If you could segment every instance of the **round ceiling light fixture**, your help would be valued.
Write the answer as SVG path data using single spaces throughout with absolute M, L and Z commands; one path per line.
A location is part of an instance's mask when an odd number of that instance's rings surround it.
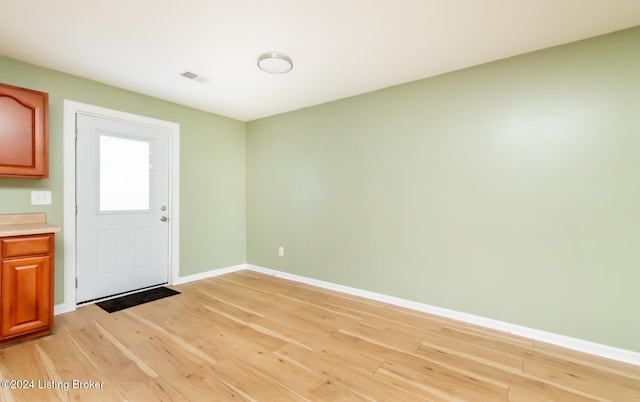
M 266 72 L 274 74 L 281 74 L 286 73 L 292 70 L 293 66 L 292 60 L 286 55 L 282 53 L 276 52 L 267 52 L 260 55 L 257 61 L 257 64 L 260 69 Z

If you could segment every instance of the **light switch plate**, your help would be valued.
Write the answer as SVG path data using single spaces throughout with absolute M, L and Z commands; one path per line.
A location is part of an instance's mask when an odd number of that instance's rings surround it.
M 31 204 L 34 205 L 51 205 L 52 201 L 51 195 L 51 191 L 32 191 L 31 194 Z

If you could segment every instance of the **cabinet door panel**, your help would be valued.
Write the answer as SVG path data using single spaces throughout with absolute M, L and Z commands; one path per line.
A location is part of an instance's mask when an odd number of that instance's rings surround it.
M 48 94 L 4 84 L 0 84 L 0 177 L 48 178 Z
M 51 323 L 52 318 L 51 301 L 51 256 L 43 256 L 2 261 L 1 271 L 1 293 L 2 312 L 0 326 L 0 336 L 8 337 L 48 327 Z
M 2 128 L 2 134 L 0 137 L 0 159 L 3 165 L 21 167 L 34 168 L 35 140 L 34 133 L 31 129 L 34 125 L 34 109 L 22 104 L 15 98 L 0 95 L 0 125 Z

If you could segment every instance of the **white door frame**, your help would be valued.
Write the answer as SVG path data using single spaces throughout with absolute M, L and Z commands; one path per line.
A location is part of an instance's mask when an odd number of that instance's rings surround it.
M 180 125 L 176 123 L 68 100 L 64 99 L 63 134 L 63 160 L 64 196 L 63 200 L 64 220 L 63 244 L 64 252 L 64 302 L 55 306 L 54 313 L 59 314 L 76 309 L 76 289 L 75 285 L 76 271 L 76 147 L 75 143 L 76 129 L 76 114 L 80 113 L 105 118 L 119 120 L 131 123 L 164 128 L 169 131 L 169 203 L 170 207 L 169 234 L 169 284 L 175 283 L 179 277 L 179 235 L 180 219 L 179 189 L 180 185 L 179 168 L 179 147 Z

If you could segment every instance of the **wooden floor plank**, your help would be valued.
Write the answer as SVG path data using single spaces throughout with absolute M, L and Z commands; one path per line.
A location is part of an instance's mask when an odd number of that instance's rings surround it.
M 617 401 L 640 401 L 640 381 L 627 378 L 603 371 L 570 362 L 559 360 L 555 357 L 544 355 L 532 354 L 524 359 L 524 373 L 539 377 L 551 382 L 565 384 L 568 386 L 579 386 L 586 392 L 593 395 Z
M 378 401 L 398 401 L 409 402 L 411 401 L 422 402 L 430 400 L 430 396 L 420 392 L 413 392 L 414 390 L 399 386 L 394 382 L 365 372 L 353 367 L 345 365 L 339 365 L 332 372 L 327 373 L 332 380 L 344 385 L 349 389 L 365 397 Z
M 251 400 L 280 401 L 304 401 L 305 398 L 284 387 L 263 374 L 249 365 L 233 357 L 231 357 L 217 364 L 211 372 L 214 376 L 223 380 L 227 383 L 233 385 L 242 395 Z
M 109 400 L 120 400 L 124 398 L 109 376 L 96 369 L 92 362 L 87 359 L 85 352 L 81 350 L 71 337 L 68 332 L 64 332 L 57 336 L 51 336 L 36 341 L 35 348 L 45 354 L 52 364 L 57 375 L 48 375 L 46 379 L 64 382 L 71 385 L 68 390 L 68 400 L 86 400 L 90 401 Z M 99 382 L 103 384 L 100 389 L 73 388 L 71 383 L 75 379 L 81 381 L 92 381 Z M 87 373 L 91 373 L 88 377 Z
M 375 327 L 362 323 L 363 324 L 349 328 L 340 328 L 339 331 L 346 334 L 363 339 L 370 342 L 382 345 L 389 348 L 409 352 L 415 351 L 421 343 L 420 339 L 412 337 L 384 328 Z
M 215 364 L 219 356 L 226 357 L 225 353 L 221 351 L 206 339 L 204 339 L 195 333 L 174 332 L 177 327 L 167 325 L 167 320 L 162 324 L 156 322 L 148 319 L 141 315 L 136 311 L 123 311 L 122 314 L 128 315 L 133 318 L 138 322 L 138 326 L 151 333 L 155 337 L 161 338 L 164 342 L 185 354 L 196 364 L 201 367 L 209 367 Z
M 515 336 L 509 337 L 508 334 L 499 332 L 493 333 L 484 331 L 484 329 L 468 328 L 462 328 L 459 324 L 457 329 L 448 325 L 443 328 L 440 333 L 445 336 L 452 338 L 479 345 L 518 357 L 524 357 L 533 347 L 533 341 L 528 339 Z
M 499 361 L 476 356 L 459 349 L 451 349 L 438 345 L 425 343 L 414 353 L 432 362 L 440 363 L 455 370 L 460 370 L 473 373 L 478 376 L 507 385 L 509 389 L 509 400 L 517 400 L 520 396 L 528 394 L 532 400 L 562 401 L 589 400 L 601 400 L 596 397 L 588 394 L 578 389 L 570 389 L 536 377 L 527 375 L 519 368 L 514 368 Z M 515 386 L 516 391 L 512 391 Z
M 308 348 L 302 348 L 298 345 L 286 344 L 275 352 L 281 354 L 295 360 L 306 367 L 309 367 L 318 373 L 325 374 L 338 365 L 350 365 L 359 369 L 367 373 L 372 374 L 381 366 L 384 361 L 384 357 L 371 354 L 358 347 L 355 347 L 355 343 L 343 342 L 332 336 L 325 339 L 315 340 L 310 346 L 314 349 Z
M 94 305 L 83 306 L 71 313 L 57 316 L 51 336 L 0 348 L 0 378 L 5 379 L 31 379 L 62 384 L 76 380 L 103 384 L 101 389 L 74 389 L 48 388 L 20 389 L 0 388 L 0 400 L 9 402 L 54 401 L 192 401 L 209 400 L 232 401 L 444 401 L 459 400 L 500 401 L 640 401 L 640 367 L 597 357 L 502 332 L 334 291 L 250 271 L 241 271 L 173 287 L 181 294 L 109 314 Z
M 374 401 L 374 400 L 358 394 L 342 386 L 328 380 L 323 385 L 312 394 L 310 399 L 314 401 L 348 402 L 363 401 Z
M 169 382 L 161 378 L 150 380 L 137 384 L 137 386 L 125 392 L 126 399 L 130 402 L 138 401 L 179 402 L 188 402 L 192 401 L 182 394 Z
M 603 358 L 578 351 L 568 349 L 558 346 L 539 341 L 534 341 L 534 350 L 537 354 L 541 352 L 552 356 L 556 356 L 561 360 L 578 364 L 590 367 L 624 377 L 640 380 L 640 365 L 634 365 L 627 363 Z
M 444 349 L 457 351 L 466 356 L 472 356 L 481 359 L 489 360 L 496 363 L 510 367 L 517 370 L 522 370 L 524 358 L 520 356 L 516 356 L 481 344 L 458 339 L 450 337 L 445 334 L 429 332 L 423 334 L 421 347 L 428 349 Z

